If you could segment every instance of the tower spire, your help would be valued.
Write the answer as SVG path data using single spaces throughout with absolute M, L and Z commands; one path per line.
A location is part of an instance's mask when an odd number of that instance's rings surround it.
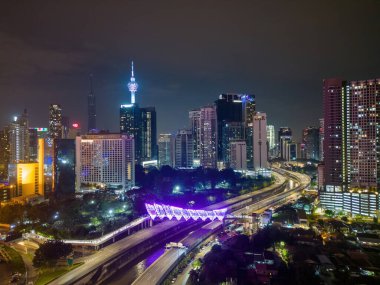
M 96 100 L 95 95 L 93 89 L 93 75 L 92 72 L 89 76 L 89 80 L 90 88 L 88 96 L 88 131 L 90 132 L 92 130 L 96 129 Z
M 131 104 L 135 104 L 135 93 L 137 92 L 138 86 L 137 82 L 135 81 L 134 72 L 134 65 L 132 60 L 131 65 L 131 76 L 130 80 L 128 84 L 128 88 L 131 93 Z

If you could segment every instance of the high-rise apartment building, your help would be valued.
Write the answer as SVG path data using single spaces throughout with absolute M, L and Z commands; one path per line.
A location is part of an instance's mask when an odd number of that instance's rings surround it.
M 348 182 L 351 187 L 356 187 L 362 189 L 370 189 L 377 190 L 380 186 L 380 124 L 379 120 L 380 114 L 380 79 L 374 80 L 351 81 L 348 86 L 349 88 L 347 99 L 347 158 Z
M 347 141 L 347 122 L 346 113 L 347 95 L 346 82 L 339 79 L 327 79 L 323 81 L 323 94 L 324 116 L 324 148 L 323 146 L 324 154 L 325 175 L 324 180 L 329 189 L 333 189 L 336 188 L 341 191 L 343 185 L 347 185 L 348 180 L 346 155 Z
M 218 146 L 217 133 L 217 117 L 216 110 L 215 106 L 205 106 L 200 109 L 200 117 L 201 139 L 201 151 L 200 162 L 203 167 L 208 168 L 217 168 L 217 150 Z
M 159 165 L 160 167 L 166 165 L 173 167 L 174 146 L 174 142 L 173 135 L 171 134 L 159 134 L 158 143 L 158 153 Z
M 302 137 L 302 142 L 304 145 L 304 158 L 308 160 L 319 160 L 319 152 L 320 138 L 319 140 L 320 129 L 315 127 L 308 127 L 303 130 Z
M 127 190 L 134 186 L 135 172 L 134 142 L 133 138 L 126 135 L 118 134 L 93 134 L 91 135 L 86 135 L 76 138 L 76 188 L 78 192 L 82 187 L 111 188 L 122 190 Z
M 266 113 L 256 112 L 253 118 L 253 154 L 254 170 L 259 170 L 268 167 L 268 160 L 267 153 L 268 155 L 267 138 L 267 122 Z
M 323 147 L 324 143 L 324 128 L 325 130 L 324 123 L 324 118 L 320 118 L 322 119 L 319 119 L 319 159 L 320 161 L 324 161 L 324 151 Z
M 193 156 L 194 154 L 193 149 L 194 151 L 193 142 L 194 142 L 191 130 L 184 129 L 180 129 L 175 136 L 174 151 L 174 166 L 178 168 L 185 167 L 183 168 L 188 168 L 193 167 Z
M 380 185 L 380 125 L 377 118 L 380 113 L 380 79 L 355 81 L 345 81 L 338 79 L 328 79 L 323 81 L 324 109 L 324 178 L 323 176 L 324 186 L 320 193 L 321 204 L 325 207 L 330 209 L 347 211 L 352 213 L 373 216 L 380 210 L 380 203 L 377 191 Z
M 29 162 L 29 128 L 27 111 L 25 109 L 24 112 L 21 116 L 15 116 L 9 127 L 10 154 L 10 163 L 14 163 Z
M 58 104 L 51 104 L 49 107 L 49 137 L 54 139 L 58 138 L 62 138 L 63 133 L 62 130 L 62 109 L 60 105 Z

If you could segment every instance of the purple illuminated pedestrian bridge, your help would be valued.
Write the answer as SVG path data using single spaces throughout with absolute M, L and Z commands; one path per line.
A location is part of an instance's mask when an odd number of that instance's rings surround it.
M 216 220 L 222 221 L 225 217 L 228 208 L 219 209 L 215 210 L 203 210 L 185 209 L 178 207 L 168 205 L 160 204 L 155 204 L 157 203 L 152 204 L 144 203 L 148 213 L 153 220 L 157 217 L 160 219 L 168 218 L 170 221 L 174 216 L 178 220 L 184 219 L 186 221 L 190 219 L 196 220 L 200 219 L 204 221 L 208 219 L 212 221 Z

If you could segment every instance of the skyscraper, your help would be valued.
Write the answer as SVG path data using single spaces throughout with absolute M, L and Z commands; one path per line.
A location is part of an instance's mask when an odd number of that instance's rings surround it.
M 135 157 L 136 161 L 140 163 L 142 158 L 142 146 L 141 131 L 142 133 L 141 113 L 140 109 L 137 104 L 125 104 L 120 106 L 120 133 L 125 134 L 134 138 L 135 144 Z
M 217 146 L 218 148 L 217 139 L 217 119 L 216 110 L 215 106 L 207 106 L 200 109 L 200 117 L 201 139 L 201 151 L 200 162 L 203 167 L 208 168 L 217 168 Z
M 380 124 L 379 120 L 380 112 L 380 78 L 373 80 L 351 81 L 347 87 L 349 87 L 347 102 L 347 158 L 348 182 L 351 187 L 356 187 L 362 189 L 367 189 L 376 190 L 380 188 Z
M 96 129 L 96 98 L 93 89 L 93 76 L 91 73 L 89 78 L 90 82 L 90 89 L 87 100 L 88 100 L 88 132 L 90 132 L 92 130 Z
M 348 82 L 337 79 L 328 79 L 323 81 L 324 109 L 324 176 L 321 180 L 325 184 L 319 193 L 321 204 L 325 208 L 344 211 L 369 216 L 375 216 L 380 209 L 380 202 L 378 192 L 380 184 L 380 126 L 378 119 L 380 112 L 380 79 L 355 81 Z
M 302 139 L 302 141 L 304 145 L 305 150 L 304 151 L 305 159 L 312 160 L 319 160 L 319 146 L 320 142 L 319 137 L 319 132 L 320 132 L 319 128 L 313 127 L 308 127 L 303 130 Z
M 347 167 L 345 150 L 346 150 L 347 129 L 346 122 L 346 103 L 347 96 L 346 83 L 339 79 L 327 79 L 323 81 L 323 90 L 324 120 L 325 132 L 323 151 L 324 149 L 324 173 L 325 175 L 324 180 L 328 188 L 338 188 L 341 192 L 342 186 L 347 184 Z
M 226 165 L 228 161 L 229 143 L 231 139 L 244 139 L 244 132 L 240 132 L 240 137 L 236 138 L 230 138 L 230 133 L 229 126 L 233 125 L 235 126 L 240 124 L 240 128 L 244 128 L 243 121 L 243 111 L 242 106 L 241 95 L 237 94 L 221 94 L 218 100 L 215 101 L 216 110 L 218 141 L 217 149 L 218 157 L 218 161 L 223 162 L 224 165 Z
M 324 123 L 324 118 L 320 118 L 322 119 L 319 119 L 319 159 L 320 161 L 324 161 L 324 151 L 323 147 L 324 141 L 324 128 L 325 130 Z
M 269 150 L 270 150 L 274 149 L 275 145 L 275 133 L 274 126 L 272 125 L 267 125 L 267 138 Z
M 0 131 L 0 180 L 4 180 L 7 179 L 8 175 L 8 165 L 10 161 L 10 142 L 9 127 L 5 127 L 4 129 Z
M 268 167 L 268 160 L 267 153 L 268 155 L 267 142 L 267 122 L 266 113 L 256 112 L 253 118 L 253 154 L 254 170 L 259 170 Z
M 60 105 L 58 104 L 51 104 L 49 107 L 49 137 L 53 139 L 60 138 L 62 138 L 63 133 L 62 132 L 62 109 Z
M 245 130 L 245 137 L 247 152 L 247 168 L 251 170 L 254 168 L 253 155 L 253 118 L 255 114 L 256 110 L 256 108 L 255 95 L 251 94 L 245 94 L 241 96 L 243 111 L 243 119 Z
M 70 194 L 74 194 L 75 192 L 75 139 L 57 139 L 54 144 L 54 177 L 53 182 L 54 180 L 54 194 L 60 196 Z
M 186 168 L 193 167 L 193 142 L 192 131 L 190 130 L 183 129 L 179 130 L 175 136 L 174 153 L 174 157 L 175 167 L 184 167 Z
M 292 139 L 292 132 L 290 128 L 286 127 L 281 127 L 279 130 L 278 138 L 279 144 L 279 150 L 280 158 L 284 160 L 286 160 L 286 143 L 290 142 Z
M 200 110 L 193 110 L 189 112 L 190 128 L 192 132 L 193 139 L 194 155 L 193 153 L 194 163 L 196 164 L 200 164 L 201 148 L 201 131 L 200 122 L 201 114 Z
M 159 162 L 159 166 L 161 167 L 165 165 L 167 165 L 173 167 L 174 143 L 172 134 L 161 134 L 159 135 L 158 144 L 158 150 L 159 156 L 158 154 Z
M 157 149 L 157 127 L 156 112 L 154 107 L 146 107 L 140 109 L 141 119 L 141 128 L 140 126 L 141 134 L 142 158 L 143 161 L 152 160 L 156 160 L 158 152 Z
M 29 162 L 29 128 L 27 111 L 25 109 L 24 112 L 21 116 L 15 116 L 13 121 L 11 123 L 9 129 L 10 153 L 10 163 Z

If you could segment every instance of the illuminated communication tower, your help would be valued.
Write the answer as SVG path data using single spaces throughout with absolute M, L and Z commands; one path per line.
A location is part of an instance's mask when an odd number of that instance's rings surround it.
M 130 80 L 128 84 L 128 88 L 131 93 L 131 104 L 135 104 L 135 93 L 136 93 L 138 89 L 138 85 L 136 81 L 135 82 L 134 71 L 134 67 L 133 62 L 132 60 L 131 72 L 131 76 Z

